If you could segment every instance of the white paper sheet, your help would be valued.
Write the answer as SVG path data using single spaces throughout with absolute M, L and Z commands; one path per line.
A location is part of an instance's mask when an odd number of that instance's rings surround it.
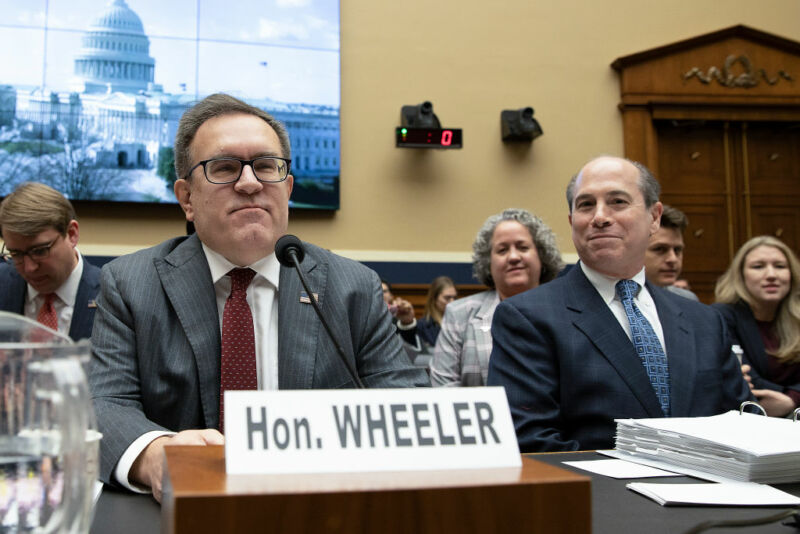
M 598 474 L 618 479 L 635 478 L 661 477 L 682 476 L 678 474 L 619 459 L 605 459 L 601 460 L 575 461 L 569 461 L 563 462 L 564 464 Z
M 706 505 L 729 506 L 795 506 L 800 505 L 800 498 L 794 496 L 767 485 L 743 482 L 734 482 L 710 484 L 669 484 L 637 483 L 626 484 L 628 488 L 641 494 L 655 501 L 664 506 L 675 505 Z
M 678 466 L 654 459 L 635 456 L 623 451 L 611 450 L 598 450 L 597 452 L 607 456 L 624 460 L 659 469 L 668 469 L 677 473 L 712 482 L 724 483 L 731 482 L 737 482 L 729 478 L 710 473 L 687 468 L 682 466 Z

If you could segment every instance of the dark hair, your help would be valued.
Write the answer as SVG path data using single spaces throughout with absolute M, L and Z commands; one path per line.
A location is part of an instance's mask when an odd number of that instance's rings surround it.
M 190 151 L 190 146 L 199 128 L 208 120 L 222 115 L 238 113 L 250 114 L 262 119 L 274 130 L 278 137 L 281 145 L 282 157 L 291 159 L 291 148 L 288 133 L 283 124 L 268 113 L 231 96 L 223 93 L 216 93 L 205 98 L 186 111 L 180 119 L 174 145 L 175 170 L 178 178 L 186 178 L 191 167 L 192 157 Z
M 689 222 L 687 216 L 680 210 L 671 206 L 664 204 L 660 224 L 661 228 L 665 228 L 677 230 L 681 233 L 685 230 Z
M 480 228 L 473 244 L 473 273 L 478 281 L 494 289 L 495 284 L 491 274 L 491 253 L 492 239 L 496 226 L 504 221 L 515 221 L 521 224 L 528 230 L 535 245 L 541 266 L 540 278 L 539 283 L 544 283 L 555 278 L 564 265 L 557 247 L 554 233 L 540 218 L 523 209 L 510 208 L 489 217 Z
M 659 199 L 661 189 L 660 185 L 652 173 L 647 167 L 640 163 L 626 158 L 615 158 L 628 162 L 639 170 L 639 188 L 642 194 L 647 208 L 652 207 Z M 566 197 L 570 214 L 572 211 L 572 207 L 574 199 L 575 188 L 577 181 L 581 174 L 583 168 L 573 176 L 568 184 L 566 191 Z M 594 161 L 605 156 L 601 156 L 590 161 Z

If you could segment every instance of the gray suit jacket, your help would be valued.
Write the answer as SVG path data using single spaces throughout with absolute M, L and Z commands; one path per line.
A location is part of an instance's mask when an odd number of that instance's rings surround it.
M 135 439 L 148 431 L 217 428 L 219 421 L 220 353 L 221 338 L 215 294 L 207 261 L 197 236 L 174 238 L 159 245 L 110 262 L 103 269 L 94 333 L 90 381 L 99 428 L 104 435 L 101 445 L 101 479 L 109 483 L 119 458 Z M 377 274 L 363 266 L 306 243 L 306 256 L 301 266 L 343 348 L 367 387 L 405 387 L 427 385 L 426 372 L 413 367 L 406 356 L 384 303 Z M 353 388 L 353 383 L 310 304 L 300 302 L 301 285 L 296 273 L 282 266 L 279 283 L 279 388 L 284 389 Z
M 486 384 L 489 358 L 492 350 L 491 324 L 495 308 L 499 301 L 495 289 L 475 294 L 452 302 L 446 307 L 442 323 L 441 331 L 437 339 L 431 364 L 431 381 L 434 386 L 482 386 Z
M 90 263 L 83 257 L 83 271 L 76 296 L 72 319 L 70 324 L 69 335 L 73 340 L 78 340 L 91 337 L 96 306 L 95 299 L 99 291 L 100 279 L 100 269 Z M 0 261 L 0 310 L 7 311 L 23 315 L 27 288 L 27 282 L 21 277 L 13 266 Z
M 669 285 L 671 286 L 665 286 L 664 289 L 682 297 L 687 298 L 694 301 L 700 301 L 696 294 L 689 290 L 685 289 L 675 286 Z

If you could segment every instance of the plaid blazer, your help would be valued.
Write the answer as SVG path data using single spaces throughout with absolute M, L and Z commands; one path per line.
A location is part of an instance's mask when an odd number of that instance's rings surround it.
M 430 375 L 433 386 L 482 386 L 486 384 L 489 358 L 492 348 L 491 324 L 495 309 L 499 303 L 499 296 L 495 290 L 482 292 L 453 302 L 446 307 L 439 335 L 435 346 Z

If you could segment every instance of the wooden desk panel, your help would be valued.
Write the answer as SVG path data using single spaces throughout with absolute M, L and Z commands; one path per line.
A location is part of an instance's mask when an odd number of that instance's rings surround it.
M 275 532 L 283 534 L 328 532 L 333 533 L 504 533 L 508 532 L 587 533 L 591 531 L 591 494 L 589 478 L 525 457 L 521 469 L 493 469 L 294 475 L 226 475 L 224 469 L 224 448 L 220 446 L 197 447 L 174 446 L 166 448 L 168 471 L 162 507 L 162 533 L 191 533 Z

